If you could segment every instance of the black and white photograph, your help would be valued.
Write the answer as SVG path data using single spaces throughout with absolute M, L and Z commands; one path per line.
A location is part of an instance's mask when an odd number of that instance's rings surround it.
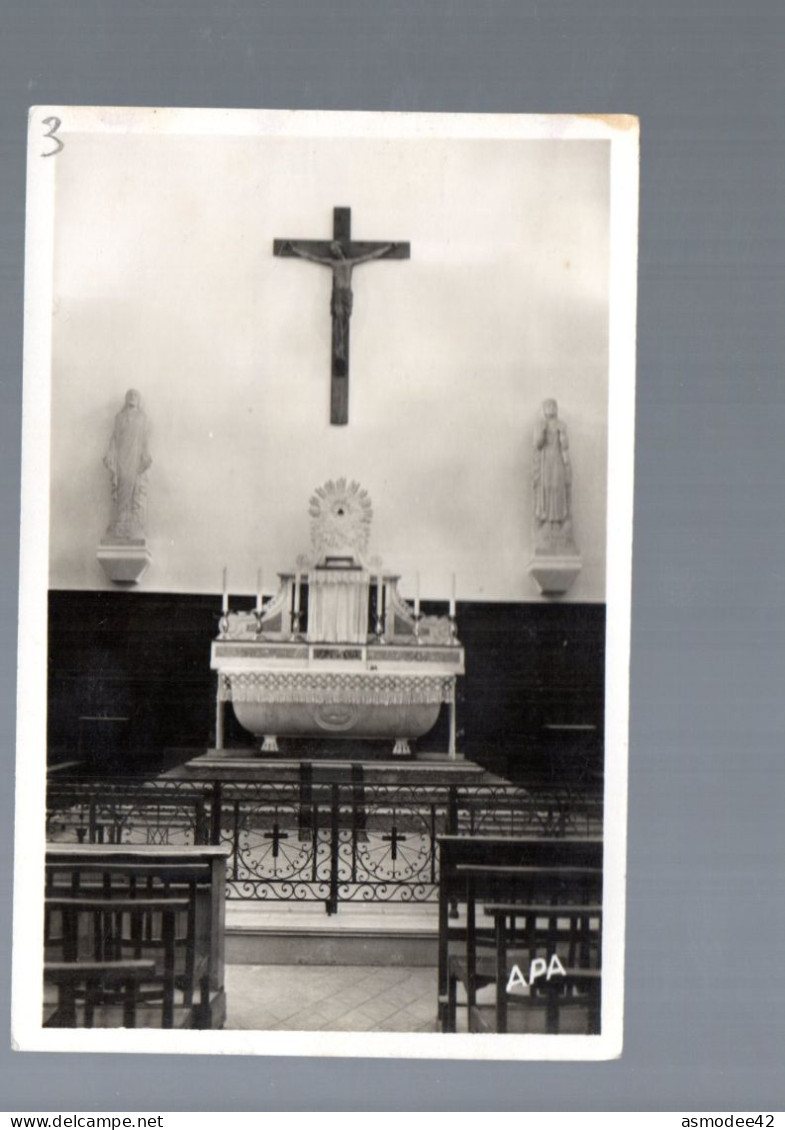
M 609 1059 L 622 1054 L 639 125 L 634 117 L 37 107 L 29 121 L 12 1036 L 21 1049 L 491 1059 Z

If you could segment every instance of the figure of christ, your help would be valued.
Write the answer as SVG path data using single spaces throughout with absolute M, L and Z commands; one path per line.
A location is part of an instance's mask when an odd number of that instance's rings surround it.
M 273 255 L 285 257 L 296 257 L 331 269 L 333 281 L 331 303 L 332 328 L 330 424 L 343 425 L 348 423 L 350 320 L 353 305 L 352 274 L 354 267 L 374 260 L 407 259 L 411 256 L 409 242 L 353 241 L 351 235 L 351 208 L 336 206 L 333 210 L 333 231 L 331 240 L 275 239 L 273 243 Z
M 333 320 L 333 339 L 336 357 L 345 363 L 348 361 L 347 351 L 349 321 L 352 312 L 353 296 L 351 281 L 354 267 L 385 256 L 394 245 L 387 243 L 366 254 L 347 257 L 339 240 L 333 240 L 329 246 L 329 253 L 322 255 L 313 252 L 293 241 L 287 241 L 284 246 L 289 253 L 315 263 L 329 267 L 333 274 L 333 282 L 331 302 L 331 312 Z

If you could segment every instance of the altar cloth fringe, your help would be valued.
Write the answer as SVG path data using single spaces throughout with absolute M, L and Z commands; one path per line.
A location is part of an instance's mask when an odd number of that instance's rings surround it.
M 223 675 L 220 682 L 219 697 L 221 701 L 280 704 L 331 704 L 388 706 L 411 705 L 429 705 L 452 701 L 454 681 L 453 677 L 388 675 L 382 676 L 366 676 L 354 674 L 310 674 L 287 672 L 253 672 Z

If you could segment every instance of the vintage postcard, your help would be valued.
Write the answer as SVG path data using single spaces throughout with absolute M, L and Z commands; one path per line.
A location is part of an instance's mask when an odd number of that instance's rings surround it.
M 628 116 L 435 115 L 41 106 L 29 113 L 13 1022 L 14 1046 L 38 1050 L 602 1060 L 622 1054 L 628 687 L 632 530 L 639 123 Z

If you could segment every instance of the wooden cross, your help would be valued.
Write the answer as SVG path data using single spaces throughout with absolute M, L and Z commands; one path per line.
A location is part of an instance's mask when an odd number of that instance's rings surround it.
M 332 273 L 331 313 L 332 317 L 331 386 L 331 425 L 348 424 L 349 328 L 353 299 L 351 280 L 354 267 L 376 259 L 409 259 L 411 245 L 407 242 L 388 242 L 352 241 L 351 236 L 351 209 L 347 207 L 334 207 L 333 240 L 298 240 L 274 239 L 273 255 L 283 257 L 298 257 L 330 268 Z

